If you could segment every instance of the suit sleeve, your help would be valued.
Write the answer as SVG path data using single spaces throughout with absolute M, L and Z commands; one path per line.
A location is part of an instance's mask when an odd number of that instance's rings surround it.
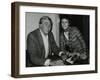
M 42 58 L 38 56 L 38 47 L 36 38 L 31 34 L 29 34 L 27 40 L 27 52 L 28 52 L 31 63 L 37 65 L 44 65 L 45 59 Z

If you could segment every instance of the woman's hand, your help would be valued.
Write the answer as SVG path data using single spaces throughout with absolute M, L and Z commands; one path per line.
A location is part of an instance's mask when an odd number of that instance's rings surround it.
M 85 60 L 87 57 L 87 55 L 85 54 L 80 54 L 80 58 L 83 60 Z

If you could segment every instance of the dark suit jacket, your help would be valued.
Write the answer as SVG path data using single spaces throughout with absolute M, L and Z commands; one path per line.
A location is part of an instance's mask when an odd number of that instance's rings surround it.
M 32 66 L 43 66 L 46 59 L 45 58 L 45 50 L 42 37 L 39 29 L 36 29 L 36 30 L 30 33 L 29 34 L 27 38 L 27 53 L 26 57 L 27 55 L 26 59 L 28 56 L 28 58 L 30 60 L 26 61 L 26 65 L 27 67 Z M 49 43 L 49 56 L 53 54 L 51 53 L 57 54 L 58 56 L 59 51 L 60 51 L 56 44 L 55 39 L 54 41 L 54 37 L 51 31 L 48 35 Z

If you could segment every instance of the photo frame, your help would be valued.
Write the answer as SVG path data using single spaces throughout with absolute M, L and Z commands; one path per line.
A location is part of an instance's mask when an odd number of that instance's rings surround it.
M 54 4 L 37 3 L 21 2 L 13 2 L 11 5 L 11 11 L 12 9 L 11 18 L 11 51 L 12 49 L 11 56 L 11 76 L 16 78 L 31 77 L 50 76 L 66 75 L 79 74 L 93 73 L 97 73 L 97 7 L 95 6 L 90 6 L 72 5 Z M 58 46 L 60 46 L 60 35 L 61 29 L 59 26 L 60 20 L 61 18 L 66 16 L 70 17 L 71 23 L 71 24 L 76 26 L 83 35 L 84 40 L 85 40 L 88 51 L 88 59 L 86 64 L 70 65 L 53 66 L 49 66 L 27 67 L 26 58 L 27 41 L 27 37 L 30 32 L 38 28 L 34 26 L 39 26 L 39 19 L 43 16 L 48 16 L 52 19 L 53 25 L 53 30 L 54 38 Z

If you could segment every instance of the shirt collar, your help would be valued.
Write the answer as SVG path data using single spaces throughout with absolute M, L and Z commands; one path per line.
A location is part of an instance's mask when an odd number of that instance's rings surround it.
M 41 29 L 39 29 L 42 36 L 43 37 L 47 38 L 46 37 L 48 38 L 48 35 L 44 35 L 44 34 Z

